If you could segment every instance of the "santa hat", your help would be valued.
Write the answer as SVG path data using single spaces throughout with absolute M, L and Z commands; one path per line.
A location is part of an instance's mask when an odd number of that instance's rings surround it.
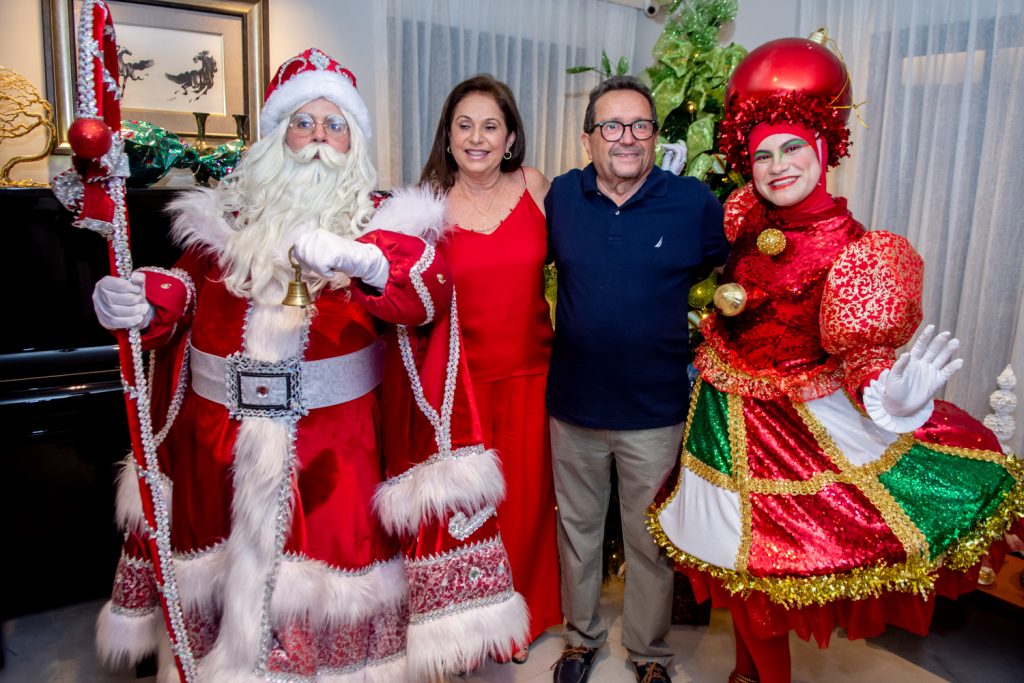
M 367 140 L 371 138 L 370 117 L 366 106 L 356 89 L 356 78 L 351 72 L 318 48 L 310 48 L 282 64 L 268 86 L 260 116 L 261 130 L 266 134 L 273 130 L 297 109 L 311 100 L 323 98 L 334 103 L 345 112 L 350 122 L 357 125 Z

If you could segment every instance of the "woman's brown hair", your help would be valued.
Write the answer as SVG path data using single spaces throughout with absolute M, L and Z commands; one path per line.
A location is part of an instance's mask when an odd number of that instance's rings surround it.
M 426 163 L 421 173 L 420 183 L 429 183 L 433 188 L 446 192 L 454 185 L 458 170 L 455 160 L 448 151 L 450 143 L 449 134 L 456 107 L 469 93 L 478 92 L 490 95 L 496 102 L 503 115 L 509 132 L 516 135 L 510 150 L 511 158 L 501 158 L 500 167 L 502 172 L 515 171 L 521 167 L 525 156 L 525 134 L 521 117 L 514 97 L 508 86 L 487 74 L 479 74 L 463 81 L 455 86 L 445 100 L 433 143 Z

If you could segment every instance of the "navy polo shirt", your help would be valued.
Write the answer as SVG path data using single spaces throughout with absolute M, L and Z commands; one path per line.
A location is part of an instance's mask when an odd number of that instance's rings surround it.
M 688 409 L 688 293 L 700 265 L 723 265 L 730 249 L 722 228 L 723 209 L 705 184 L 693 178 L 673 175 L 655 167 L 635 194 L 620 207 L 599 191 L 593 164 L 555 178 L 545 201 L 549 234 L 549 254 L 558 268 L 555 334 L 547 391 L 548 410 L 553 417 L 585 427 L 618 430 L 658 428 L 683 422 Z

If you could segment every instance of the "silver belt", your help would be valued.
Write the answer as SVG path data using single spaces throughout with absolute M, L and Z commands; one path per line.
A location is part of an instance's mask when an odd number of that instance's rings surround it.
M 350 354 L 314 361 L 303 361 L 296 357 L 274 362 L 260 361 L 236 353 L 224 358 L 190 347 L 191 387 L 198 395 L 227 407 L 231 417 L 297 417 L 307 414 L 309 410 L 344 403 L 369 393 L 381 383 L 383 358 L 383 341 L 378 341 Z

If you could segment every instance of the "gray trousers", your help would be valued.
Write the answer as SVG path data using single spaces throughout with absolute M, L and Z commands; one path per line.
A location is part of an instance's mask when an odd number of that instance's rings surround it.
M 679 456 L 684 423 L 663 428 L 617 431 L 581 427 L 551 417 L 550 426 L 555 491 L 558 508 L 558 544 L 562 581 L 562 609 L 567 621 L 565 639 L 570 646 L 599 647 L 606 641 L 609 625 L 598 613 L 602 578 L 602 559 L 604 527 L 611 491 L 611 464 L 616 464 L 626 566 L 622 621 L 622 642 L 634 662 L 656 661 L 668 666 L 673 652 L 664 640 L 670 626 L 674 571 L 645 528 L 645 511 Z

